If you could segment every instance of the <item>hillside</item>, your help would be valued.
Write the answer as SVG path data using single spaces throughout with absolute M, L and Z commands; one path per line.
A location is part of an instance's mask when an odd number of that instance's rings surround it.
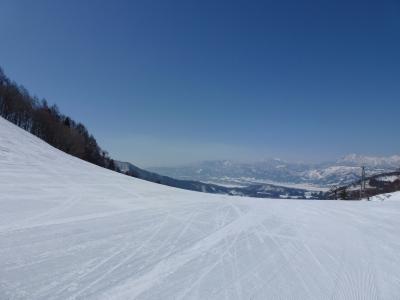
M 229 194 L 229 189 L 218 185 L 208 184 L 196 181 L 184 180 L 178 180 L 167 176 L 163 176 L 156 173 L 150 172 L 140 168 L 128 162 L 115 161 L 115 165 L 119 168 L 121 172 L 127 175 L 144 180 L 151 182 L 173 187 L 194 191 L 222 194 Z
M 369 198 L 373 196 L 395 192 L 400 191 L 400 171 L 393 172 L 388 172 L 366 177 L 364 184 L 366 189 L 363 191 L 362 198 Z M 327 198 L 333 199 L 338 198 L 355 199 L 359 199 L 360 197 L 361 180 L 358 180 L 350 184 L 342 186 L 327 192 Z
M 197 193 L 155 184 L 107 170 L 64 153 L 0 117 L 0 299 L 269 299 L 397 299 L 400 292 L 399 270 L 400 220 L 400 195 L 396 194 L 384 201 L 339 201 L 271 200 Z
M 299 199 L 321 199 L 324 194 L 317 191 L 310 191 L 307 189 L 279 186 L 271 184 L 254 184 L 242 187 L 231 187 L 218 185 L 210 183 L 205 183 L 198 181 L 191 180 L 175 179 L 171 177 L 159 175 L 159 174 L 147 171 L 127 162 L 115 161 L 115 165 L 119 168 L 121 172 L 133 177 L 168 186 L 194 191 L 241 196 L 245 196 L 263 198 L 276 198 Z
M 61 113 L 56 105 L 49 106 L 46 100 L 39 101 L 36 97 L 31 96 L 26 89 L 9 79 L 0 68 L 0 116 L 38 137 L 58 149 L 66 153 L 103 167 L 151 182 L 193 191 L 233 195 L 252 196 L 269 198 L 273 197 L 296 198 L 319 198 L 319 193 L 311 193 L 303 189 L 289 188 L 266 184 L 261 185 L 257 184 L 244 188 L 229 188 L 219 185 L 192 180 L 177 179 L 141 169 L 127 162 L 114 161 L 98 144 L 94 136 L 90 134 L 84 125 Z
M 41 101 L 35 96 L 30 95 L 27 89 L 8 78 L 0 67 L 0 116 L 43 140 L 56 148 L 74 156 L 89 162 L 112 170 L 119 171 L 115 166 L 113 160 L 109 157 L 107 152 L 101 149 L 94 137 L 83 124 L 75 121 L 68 116 L 62 114 L 56 105 L 49 106 L 47 100 L 43 99 Z

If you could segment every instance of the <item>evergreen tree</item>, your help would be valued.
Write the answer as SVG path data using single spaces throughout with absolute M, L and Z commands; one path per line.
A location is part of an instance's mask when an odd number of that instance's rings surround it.
M 339 195 L 340 197 L 340 199 L 344 200 L 348 199 L 348 193 L 346 188 L 345 188 L 341 190 Z

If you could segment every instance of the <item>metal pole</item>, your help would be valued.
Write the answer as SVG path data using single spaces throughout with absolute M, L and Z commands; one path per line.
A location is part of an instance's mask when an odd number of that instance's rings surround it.
M 360 191 L 360 200 L 364 197 L 365 191 L 365 166 L 360 167 L 362 168 L 361 176 Z
M 363 180 L 362 182 L 363 177 L 363 173 L 361 169 L 361 176 L 360 185 L 359 200 L 363 199 L 362 198 L 362 192 L 363 186 L 362 184 Z

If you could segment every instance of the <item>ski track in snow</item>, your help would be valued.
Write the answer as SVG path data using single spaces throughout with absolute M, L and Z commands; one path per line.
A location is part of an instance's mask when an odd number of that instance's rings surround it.
M 383 201 L 355 202 L 257 199 L 205 194 L 175 189 L 127 177 L 95 166 L 62 153 L 22 130 L 0 118 L 0 299 L 400 299 L 400 193 Z

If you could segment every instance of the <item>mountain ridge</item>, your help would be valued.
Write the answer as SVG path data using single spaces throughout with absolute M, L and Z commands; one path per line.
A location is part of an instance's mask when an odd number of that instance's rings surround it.
M 149 170 L 165 175 L 171 176 L 180 179 L 188 179 L 225 185 L 232 185 L 247 186 L 251 184 L 256 184 L 264 182 L 272 182 L 278 185 L 284 186 L 290 184 L 304 184 L 322 188 L 328 188 L 334 185 L 342 185 L 350 183 L 359 178 L 361 173 L 361 166 L 366 166 L 367 175 L 372 175 L 391 171 L 395 171 L 400 168 L 400 156 L 396 155 L 385 157 L 358 155 L 360 154 L 350 154 L 331 162 L 314 163 L 296 162 L 290 162 L 282 160 L 272 159 L 255 162 L 247 163 L 222 160 L 200 162 L 178 167 L 171 167 L 149 168 Z
M 265 198 L 277 198 L 314 199 L 321 198 L 322 194 L 320 190 L 316 191 L 310 191 L 309 189 L 297 187 L 289 187 L 266 183 L 251 184 L 246 186 L 225 186 L 212 183 L 193 180 L 177 179 L 167 176 L 162 175 L 142 169 L 128 162 L 115 161 L 115 164 L 123 174 L 151 182 L 182 189 L 210 193 L 252 197 Z

